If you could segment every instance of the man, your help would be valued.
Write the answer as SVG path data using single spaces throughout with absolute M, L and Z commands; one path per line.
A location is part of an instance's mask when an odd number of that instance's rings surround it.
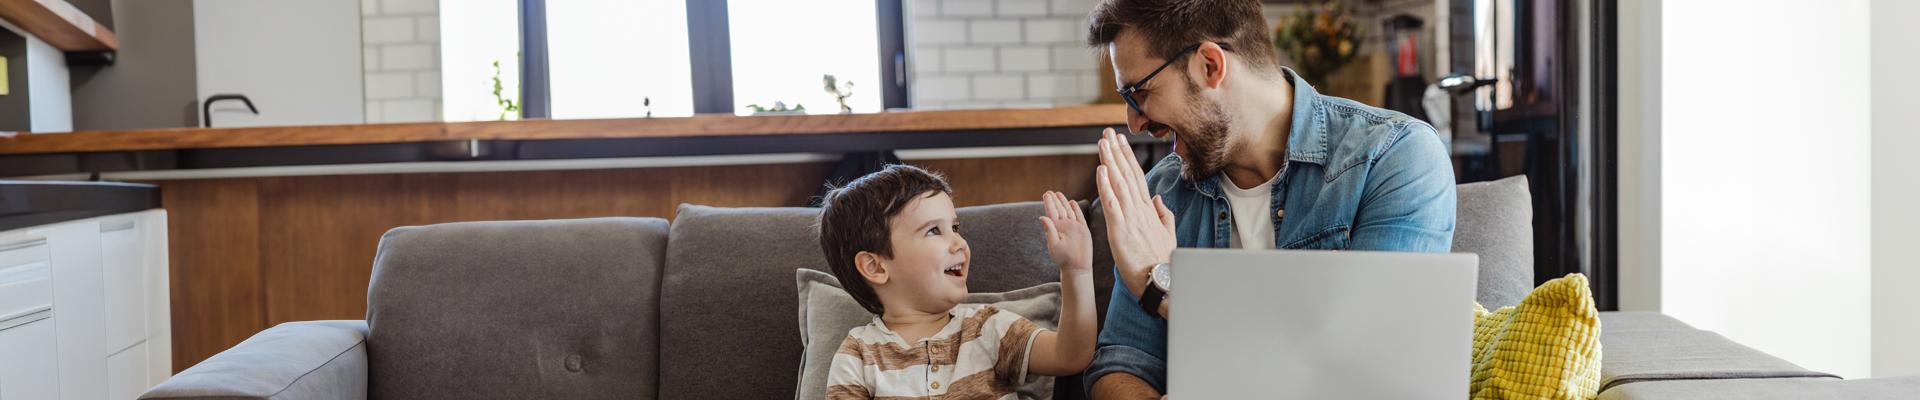
M 1158 398 L 1165 390 L 1168 304 L 1180 297 L 1158 282 L 1176 266 L 1167 264 L 1175 247 L 1212 247 L 1446 252 L 1450 249 L 1455 218 L 1455 183 L 1448 157 L 1432 127 L 1405 115 L 1319 94 L 1292 71 L 1279 65 L 1258 0 L 1104 0 L 1091 14 L 1088 43 L 1110 56 L 1121 93 L 1127 100 L 1129 130 L 1172 140 L 1175 153 L 1142 172 L 1125 138 L 1108 129 L 1099 143 L 1102 166 L 1095 173 L 1116 264 L 1117 280 L 1096 357 L 1085 378 L 1096 399 Z M 1226 312 L 1257 312 L 1261 305 L 1250 305 Z

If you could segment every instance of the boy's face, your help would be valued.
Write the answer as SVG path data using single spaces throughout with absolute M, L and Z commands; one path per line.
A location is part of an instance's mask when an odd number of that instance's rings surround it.
M 966 277 L 969 271 L 971 253 L 966 241 L 957 231 L 957 217 L 951 199 L 947 194 L 935 191 L 931 196 L 923 195 L 908 203 L 900 213 L 889 220 L 892 258 L 881 257 L 881 262 L 889 276 L 887 283 L 877 286 L 876 290 L 889 309 L 901 305 L 927 313 L 944 312 L 959 304 L 967 294 Z

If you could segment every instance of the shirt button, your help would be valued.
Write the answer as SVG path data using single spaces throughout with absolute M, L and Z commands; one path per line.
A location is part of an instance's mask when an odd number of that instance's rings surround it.
M 1228 213 L 1224 211 L 1223 211 L 1218 214 L 1218 218 L 1223 221 L 1227 219 L 1228 217 Z
M 934 372 L 938 372 L 940 368 L 939 365 L 932 365 L 931 367 L 931 371 Z
M 935 381 L 930 384 L 931 389 L 935 389 L 936 390 L 940 388 L 940 386 L 939 382 Z
M 1275 214 L 1275 218 L 1278 219 L 1283 219 L 1284 217 L 1284 209 L 1277 209 Z

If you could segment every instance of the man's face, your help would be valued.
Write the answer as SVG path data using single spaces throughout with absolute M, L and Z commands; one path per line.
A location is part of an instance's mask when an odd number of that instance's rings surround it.
M 1169 139 L 1174 143 L 1174 152 L 1183 158 L 1181 175 L 1191 181 L 1215 176 L 1225 166 L 1230 136 L 1231 119 L 1217 96 L 1218 90 L 1202 87 L 1206 62 L 1198 51 L 1177 58 L 1171 65 L 1138 88 L 1133 95 L 1141 110 L 1127 108 L 1129 129 L 1135 133 L 1148 133 L 1156 138 Z M 1143 38 L 1131 30 L 1123 30 L 1109 46 L 1108 51 L 1115 71 L 1116 87 L 1124 88 L 1141 80 L 1169 60 L 1149 54 Z
M 957 232 L 958 225 L 957 216 L 950 195 L 934 191 L 919 196 L 907 204 L 901 212 L 889 220 L 892 257 L 883 257 L 881 262 L 890 277 L 885 289 L 877 289 L 900 294 L 884 303 L 890 308 L 898 304 L 924 312 L 943 312 L 960 303 L 967 293 L 966 280 L 970 267 L 970 250 L 965 239 Z

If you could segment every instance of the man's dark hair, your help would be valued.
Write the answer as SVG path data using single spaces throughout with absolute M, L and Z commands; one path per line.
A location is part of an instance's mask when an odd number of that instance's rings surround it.
M 1105 0 L 1095 6 L 1089 18 L 1087 46 L 1102 48 L 1114 42 L 1122 30 L 1131 29 L 1143 38 L 1147 46 L 1147 54 L 1163 59 L 1171 59 L 1184 48 L 1204 42 L 1226 43 L 1231 51 L 1240 54 L 1253 69 L 1276 73 L 1280 71 L 1275 49 L 1270 41 L 1271 33 L 1259 0 Z
M 856 255 L 864 251 L 892 258 L 889 220 L 900 213 L 913 199 L 931 197 L 937 193 L 952 193 L 948 183 L 938 174 L 911 165 L 889 165 L 880 171 L 866 175 L 827 192 L 823 199 L 819 224 L 820 242 L 831 271 L 851 297 L 873 314 L 882 314 L 883 307 L 872 287 L 860 273 L 855 262 Z

